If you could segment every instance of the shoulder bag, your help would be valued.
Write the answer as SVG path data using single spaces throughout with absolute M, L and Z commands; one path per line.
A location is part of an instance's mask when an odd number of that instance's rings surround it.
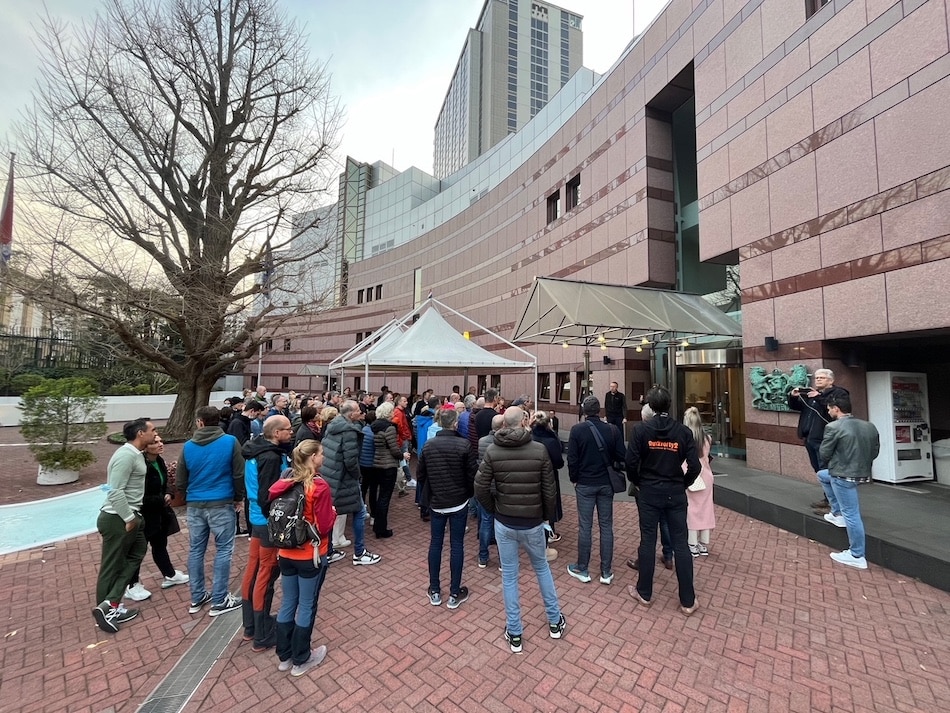
M 620 470 L 614 467 L 606 452 L 604 442 L 601 435 L 593 422 L 587 422 L 591 428 L 599 449 L 607 467 L 607 471 L 612 489 L 615 494 L 622 493 L 627 491 L 627 486 L 626 475 Z

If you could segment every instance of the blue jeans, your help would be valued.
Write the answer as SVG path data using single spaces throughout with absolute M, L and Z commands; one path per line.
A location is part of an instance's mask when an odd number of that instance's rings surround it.
M 487 562 L 489 555 L 489 546 L 495 543 L 494 522 L 494 518 L 493 514 L 487 511 L 476 498 L 476 506 L 479 517 L 478 532 L 479 547 L 478 558 L 480 562 Z
M 365 515 L 366 512 L 365 503 L 362 503 L 360 511 L 356 514 L 352 514 L 353 526 L 353 533 L 354 555 L 361 555 L 365 550 L 365 524 L 366 520 Z
M 204 559 L 210 537 L 214 535 L 215 549 L 211 598 L 212 603 L 223 603 L 228 591 L 235 530 L 236 514 L 232 505 L 210 507 L 187 507 L 187 518 L 190 540 L 190 549 L 188 563 L 192 601 L 197 603 L 206 593 L 204 566 Z
M 464 558 L 464 535 L 468 515 L 467 506 L 459 510 L 448 514 L 431 511 L 431 538 L 428 556 L 429 580 L 430 578 L 429 590 L 435 592 L 441 592 L 440 581 L 440 572 L 445 531 L 448 525 L 450 537 L 450 595 L 457 595 L 461 587 L 461 581 Z
M 575 484 L 578 516 L 578 547 L 577 564 L 580 569 L 587 572 L 591 555 L 592 539 L 593 511 L 596 505 L 599 526 L 600 558 L 601 574 L 608 575 L 612 572 L 613 538 L 612 522 L 613 500 L 614 494 L 610 485 Z
M 512 529 L 495 519 L 494 528 L 502 569 L 502 580 L 507 632 L 514 635 L 520 635 L 523 631 L 519 593 L 519 547 L 524 547 L 537 578 L 548 621 L 553 624 L 559 623 L 561 612 L 553 578 L 546 556 L 546 540 L 544 528 L 540 525 L 529 529 Z
M 321 567 L 315 567 L 312 559 L 296 560 L 278 557 L 278 561 L 281 574 L 282 602 L 277 617 L 277 635 L 276 652 L 281 662 L 291 659 L 294 664 L 300 664 L 306 662 L 310 656 L 312 632 L 317 611 L 319 595 L 328 569 L 326 557 L 321 558 Z
M 637 501 L 640 521 L 639 576 L 636 588 L 641 597 L 648 601 L 652 599 L 656 560 L 655 556 L 658 524 L 664 515 L 668 524 L 673 548 L 675 569 L 678 581 L 680 604 L 689 608 L 695 604 L 695 594 L 693 578 L 693 559 L 688 547 L 686 518 L 687 510 L 687 498 L 685 488 L 680 480 L 642 486 Z
M 827 497 L 832 514 L 841 514 L 845 520 L 851 554 L 855 557 L 865 557 L 865 531 L 860 512 L 857 488 L 857 483 L 833 477 L 826 468 L 817 472 L 817 476 Z

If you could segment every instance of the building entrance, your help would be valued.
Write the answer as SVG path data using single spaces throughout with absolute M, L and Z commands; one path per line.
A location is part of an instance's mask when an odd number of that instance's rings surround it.
M 744 408 L 743 373 L 741 365 L 727 360 L 736 350 L 697 350 L 682 355 L 684 361 L 693 362 L 678 364 L 676 373 L 678 402 L 677 411 L 681 418 L 686 409 L 694 406 L 700 412 L 706 431 L 713 439 L 712 454 L 718 457 L 746 459 L 746 426 Z

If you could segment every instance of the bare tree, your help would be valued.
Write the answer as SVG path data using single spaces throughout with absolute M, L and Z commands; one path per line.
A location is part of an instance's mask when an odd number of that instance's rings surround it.
M 332 184 L 333 158 L 341 116 L 325 67 L 312 64 L 301 28 L 278 11 L 276 0 L 107 0 L 107 7 L 95 20 L 72 31 L 48 15 L 41 23 L 42 79 L 17 134 L 32 195 L 53 217 L 51 261 L 43 270 L 67 278 L 68 290 L 57 280 L 44 281 L 43 296 L 98 319 L 118 336 L 131 360 L 149 365 L 177 380 L 180 393 L 166 429 L 181 435 L 191 430 L 194 407 L 206 403 L 216 378 L 255 354 L 260 342 L 274 337 L 294 310 L 276 310 L 265 297 L 279 279 L 297 279 L 307 261 L 326 246 L 300 243 L 296 237 L 315 226 L 291 222 L 294 216 L 317 205 Z M 144 317 L 167 326 L 175 334 L 175 351 L 137 328 Z

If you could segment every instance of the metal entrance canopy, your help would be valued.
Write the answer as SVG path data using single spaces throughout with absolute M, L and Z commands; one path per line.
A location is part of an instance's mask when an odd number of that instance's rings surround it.
M 591 283 L 544 277 L 536 278 L 526 307 L 514 331 L 513 341 L 588 346 L 601 343 L 611 347 L 635 346 L 645 342 L 662 342 L 702 336 L 741 338 L 741 325 L 700 296 L 660 289 Z

